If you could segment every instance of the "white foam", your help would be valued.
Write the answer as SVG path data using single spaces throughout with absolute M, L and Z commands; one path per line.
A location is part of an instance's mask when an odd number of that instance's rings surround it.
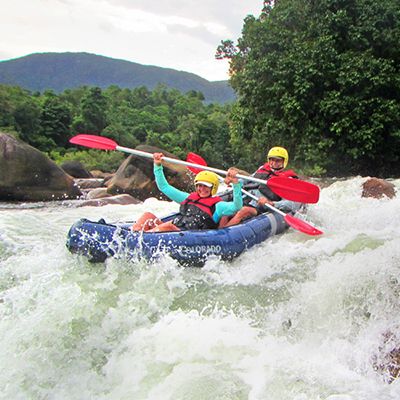
M 229 263 L 211 257 L 203 269 L 183 268 L 166 256 L 153 264 L 111 259 L 103 265 L 92 265 L 84 258 L 70 254 L 65 247 L 66 232 L 72 223 L 83 217 L 95 220 L 103 218 L 110 222 L 136 219 L 144 211 L 150 210 L 161 216 L 177 209 L 175 204 L 151 199 L 140 205 L 72 208 L 61 206 L 46 208 L 4 209 L 0 210 L 0 366 L 0 387 L 5 398 L 188 399 L 205 398 L 367 400 L 400 398 L 399 381 L 389 385 L 373 366 L 385 360 L 385 352 L 400 342 L 400 337 L 385 344 L 385 333 L 399 333 L 400 199 L 362 199 L 360 186 L 366 178 L 357 177 L 335 183 L 322 191 L 320 203 L 309 207 L 308 220 L 317 223 L 325 233 L 322 237 L 310 237 L 294 230 L 268 240 Z

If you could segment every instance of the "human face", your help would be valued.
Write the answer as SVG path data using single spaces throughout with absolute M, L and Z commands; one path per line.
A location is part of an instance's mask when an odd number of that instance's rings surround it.
M 205 197 L 209 197 L 211 194 L 211 188 L 199 183 L 200 184 L 196 184 L 196 191 L 200 197 L 205 198 Z
M 270 164 L 271 169 L 275 170 L 279 170 L 283 168 L 284 166 L 284 159 L 279 157 L 270 157 L 268 160 L 269 166 Z

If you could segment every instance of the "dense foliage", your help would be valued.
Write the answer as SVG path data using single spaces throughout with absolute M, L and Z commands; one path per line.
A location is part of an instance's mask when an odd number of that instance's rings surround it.
M 112 86 L 103 91 L 97 87 L 82 87 L 57 94 L 51 91 L 46 91 L 42 94 L 29 92 L 18 87 L 0 85 L 0 130 L 9 132 L 42 151 L 46 152 L 59 163 L 73 159 L 83 162 L 88 169 L 115 170 L 124 158 L 122 153 L 88 150 L 69 145 L 68 140 L 78 133 L 100 134 L 115 140 L 122 146 L 134 147 L 140 144 L 148 144 L 157 146 L 185 159 L 188 152 L 195 152 L 205 157 L 210 164 L 226 168 L 232 160 L 229 142 L 229 128 L 228 121 L 231 105 L 205 104 L 203 95 L 199 92 L 193 91 L 184 94 L 175 89 L 159 86 L 152 91 L 142 87 L 130 90 Z
M 264 159 L 266 149 L 273 145 L 287 146 L 296 165 L 305 165 L 310 173 L 324 173 L 342 175 L 358 174 L 369 175 L 400 176 L 400 2 L 396 0 L 276 0 L 274 6 L 272 1 L 264 1 L 263 11 L 258 19 L 249 16 L 245 21 L 241 36 L 236 47 L 231 40 L 223 41 L 217 52 L 217 57 L 230 59 L 232 77 L 231 82 L 239 97 L 233 112 L 232 141 L 235 158 L 240 158 L 243 167 L 250 169 Z

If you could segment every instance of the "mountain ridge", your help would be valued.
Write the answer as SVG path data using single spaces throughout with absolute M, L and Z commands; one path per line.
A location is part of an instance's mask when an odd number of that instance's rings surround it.
M 224 103 L 235 99 L 234 91 L 229 85 L 228 81 L 209 81 L 193 73 L 150 65 L 144 65 L 134 62 L 83 52 L 67 52 L 59 53 L 52 52 L 48 53 L 35 53 L 13 59 L 0 61 L 0 84 L 16 85 L 32 91 L 42 91 L 49 89 L 59 92 L 81 86 L 96 86 L 105 88 L 111 85 L 116 85 L 122 88 L 134 88 L 140 86 L 145 86 L 151 90 L 159 84 L 164 84 L 169 87 L 185 92 L 192 90 L 201 91 L 204 95 L 206 101 Z

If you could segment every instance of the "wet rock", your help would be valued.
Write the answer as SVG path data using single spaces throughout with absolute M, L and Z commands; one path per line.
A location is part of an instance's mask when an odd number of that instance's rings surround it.
M 137 204 L 141 203 L 141 201 L 127 194 L 120 194 L 122 195 L 118 195 L 109 197 L 94 199 L 86 200 L 81 203 L 78 205 L 79 207 L 88 206 L 103 206 L 111 204 L 118 205 L 124 205 Z
M 394 198 L 396 194 L 395 190 L 395 186 L 391 183 L 385 180 L 372 177 L 374 178 L 369 178 L 365 183 L 364 181 L 363 188 L 362 197 L 371 197 L 379 199 L 385 196 L 390 199 Z
M 374 369 L 381 374 L 386 382 L 391 383 L 400 376 L 400 344 L 399 335 L 390 331 L 383 333 L 383 342 L 379 349 L 378 354 L 374 356 Z
M 102 179 L 96 179 L 92 178 L 90 179 L 75 179 L 75 182 L 77 186 L 81 189 L 92 189 L 99 188 L 104 186 L 104 180 Z
M 81 162 L 77 161 L 73 160 L 75 161 L 67 161 L 61 164 L 60 166 L 66 173 L 75 178 L 92 178 L 92 176 L 90 172 L 86 170 L 86 169 Z
M 87 192 L 86 198 L 87 200 L 103 198 L 109 197 L 113 197 L 112 196 L 111 194 L 107 192 L 107 188 L 97 188 Z
M 156 186 L 154 179 L 153 168 L 153 160 L 151 159 L 131 155 L 123 162 L 113 178 L 107 184 L 108 192 L 113 194 L 122 193 L 127 193 L 141 200 L 151 197 L 166 198 L 160 192 Z M 193 189 L 193 174 L 184 166 L 171 163 L 164 163 L 164 172 L 169 183 L 173 186 L 181 190 L 191 192 Z M 161 152 L 166 156 L 172 158 L 177 158 L 172 154 L 154 146 L 140 145 L 136 149 L 150 153 Z
M 102 172 L 104 171 L 96 170 L 91 170 L 90 172 L 93 178 L 102 179 L 106 182 L 110 180 L 114 175 L 114 173 Z
M 11 136 L 0 132 L 0 200 L 11 201 L 47 201 L 80 197 L 82 193 L 75 183 L 72 177 L 67 174 L 45 155 L 38 150 L 27 144 L 18 140 Z

